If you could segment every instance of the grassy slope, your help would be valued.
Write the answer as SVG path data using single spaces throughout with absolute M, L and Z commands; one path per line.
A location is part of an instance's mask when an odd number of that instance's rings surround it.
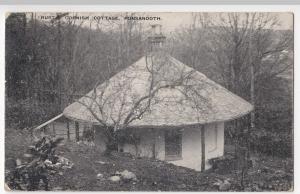
M 70 142 L 66 142 L 65 146 L 60 147 L 57 151 L 57 153 L 71 160 L 75 164 L 72 169 L 65 171 L 63 175 L 59 175 L 51 176 L 50 187 L 53 189 L 58 187 L 63 190 L 86 190 L 119 191 L 137 190 L 141 191 L 178 191 L 182 190 L 187 191 L 216 191 L 217 189 L 213 184 L 220 180 L 229 179 L 232 190 L 239 190 L 239 182 L 237 178 L 240 176 L 233 171 L 222 175 L 212 172 L 206 172 L 200 173 L 186 168 L 180 167 L 164 162 L 146 158 L 135 158 L 125 154 L 115 153 L 110 157 L 104 157 L 94 148 Z M 286 160 L 282 159 L 263 156 L 258 159 L 254 168 L 250 170 L 247 182 L 246 190 L 277 190 L 279 189 L 271 185 L 284 185 L 279 187 L 282 190 L 289 190 L 292 179 L 292 171 L 293 167 L 290 159 Z M 10 158 L 20 157 L 30 142 L 30 138 L 25 134 L 12 129 L 6 131 L 6 151 L 5 155 L 7 161 L 11 160 Z M 114 183 L 106 179 L 118 171 L 120 172 L 126 169 L 135 173 L 138 180 L 137 182 L 122 182 Z M 105 180 L 97 180 L 95 176 L 99 173 L 103 173 Z M 6 162 L 6 169 L 10 169 L 11 167 L 8 162 Z M 95 162 L 98 161 L 106 162 L 106 164 L 100 164 Z M 275 172 L 281 174 L 279 175 L 274 175 Z

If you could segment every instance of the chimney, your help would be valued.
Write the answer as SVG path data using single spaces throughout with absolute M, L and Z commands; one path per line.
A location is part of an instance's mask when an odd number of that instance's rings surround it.
M 148 48 L 150 52 L 154 52 L 160 50 L 160 48 L 162 48 L 165 42 L 166 38 L 162 33 L 162 25 L 158 24 L 154 24 L 152 25 L 151 26 L 151 34 L 148 38 Z

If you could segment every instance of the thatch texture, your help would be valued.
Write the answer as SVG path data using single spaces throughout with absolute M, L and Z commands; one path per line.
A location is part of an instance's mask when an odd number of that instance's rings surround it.
M 74 120 L 96 124 L 100 124 L 99 120 L 95 119 L 95 115 L 109 125 L 117 122 L 122 123 L 126 118 L 138 100 L 146 96 L 157 88 L 162 87 L 151 97 L 151 101 L 145 100 L 134 110 L 134 114 L 137 118 L 132 121 L 128 126 L 176 126 L 208 123 L 225 121 L 237 118 L 250 112 L 254 108 L 251 104 L 209 79 L 201 73 L 187 66 L 170 56 L 165 56 L 163 60 L 160 58 L 143 57 L 135 63 L 117 74 L 99 86 L 77 101 L 65 108 L 63 114 L 67 117 Z M 147 111 L 139 116 L 141 111 L 145 110 L 148 105 Z M 152 87 L 152 90 L 148 89 Z

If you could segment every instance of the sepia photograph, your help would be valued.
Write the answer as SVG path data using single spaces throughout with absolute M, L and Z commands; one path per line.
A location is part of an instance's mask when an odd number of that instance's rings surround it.
M 6 191 L 192 191 L 237 192 L 294 191 L 294 16 L 292 12 L 7 12 L 5 18 L 5 187 Z

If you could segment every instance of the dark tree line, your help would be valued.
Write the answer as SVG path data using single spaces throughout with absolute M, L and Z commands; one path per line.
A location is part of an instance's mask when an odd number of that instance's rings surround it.
M 74 20 L 63 20 L 61 17 L 69 13 L 57 13 L 57 17 L 51 21 L 43 22 L 37 19 L 36 13 L 15 13 L 9 15 L 6 21 L 6 90 L 7 118 L 13 120 L 7 124 L 19 122 L 20 127 L 30 127 L 53 116 L 60 113 L 67 105 L 83 95 L 93 88 L 96 83 L 100 83 L 115 73 L 137 60 L 144 52 L 144 40 L 142 34 L 142 29 L 139 23 L 127 21 L 123 23 L 114 23 L 104 26 L 99 22 L 87 24 L 79 23 Z M 92 26 L 98 26 L 93 29 Z
M 34 13 L 16 13 L 8 15 L 6 21 L 6 126 L 16 125 L 21 128 L 34 126 L 61 112 L 65 106 L 82 96 L 92 89 L 96 83 L 101 83 L 112 75 L 131 64 L 145 53 L 148 28 L 140 22 L 125 20 L 107 23 L 100 21 L 87 21 L 83 23 L 73 20 L 63 20 L 63 16 L 71 13 L 57 13 L 57 17 L 50 21 L 40 21 Z M 251 118 L 247 116 L 237 122 L 232 122 L 227 125 L 227 136 L 235 135 L 239 129 L 242 134 L 252 126 L 251 133 L 254 139 L 265 138 L 265 144 L 259 144 L 260 148 L 273 145 L 285 145 L 286 149 L 281 152 L 291 153 L 293 121 L 293 90 L 292 86 L 293 50 L 293 30 L 277 30 L 278 22 L 276 17 L 263 13 L 221 13 L 217 15 L 201 14 L 196 13 L 192 15 L 192 24 L 188 27 L 178 29 L 167 38 L 167 46 L 171 55 L 188 65 L 205 74 L 210 78 L 252 103 L 255 108 Z M 272 146 L 267 152 L 276 152 Z M 130 16 L 136 13 L 122 13 Z

